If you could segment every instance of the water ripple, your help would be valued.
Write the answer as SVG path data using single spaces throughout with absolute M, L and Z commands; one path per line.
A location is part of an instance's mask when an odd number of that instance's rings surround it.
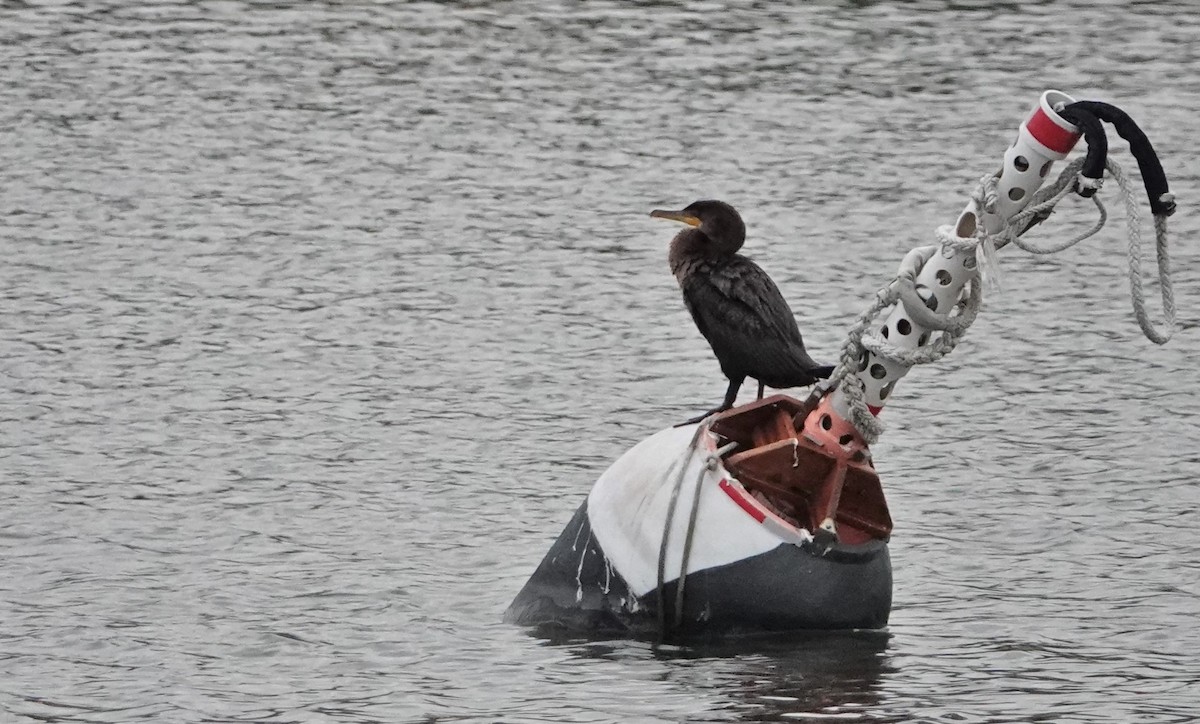
M 0 712 L 13 719 L 61 722 L 205 721 L 1191 721 L 1199 717 L 1196 617 L 1200 595 L 1200 373 L 1196 372 L 1197 222 L 1187 200 L 1199 198 L 1194 119 L 1200 110 L 1200 18 L 1186 2 L 826 2 L 789 7 L 750 2 L 287 3 L 68 0 L 0 3 L 0 213 L 5 276 L 0 357 L 0 542 Z M 807 636 L 692 647 L 655 647 L 637 641 L 540 640 L 497 619 L 603 467 L 640 438 L 716 402 L 725 386 L 664 265 L 670 229 L 648 218 L 648 209 L 718 195 L 742 208 L 752 233 L 746 251 L 769 270 L 798 311 L 813 354 L 831 360 L 844 332 L 906 251 L 959 211 L 973 180 L 993 166 L 1018 120 L 1044 86 L 1117 102 L 1147 127 L 1182 205 L 1172 222 L 1182 334 L 1161 349 L 1142 340 L 1130 313 L 1121 228 L 1049 259 L 1003 250 L 1003 285 L 954 356 L 911 375 L 890 400 L 886 434 L 875 450 L 894 516 L 895 607 L 888 636 Z M 1071 233 L 1092 220 L 1087 205 L 1064 207 L 1037 234 Z

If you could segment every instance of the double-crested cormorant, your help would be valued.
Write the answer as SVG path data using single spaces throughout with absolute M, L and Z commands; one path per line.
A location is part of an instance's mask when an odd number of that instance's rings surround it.
M 777 287 L 766 273 L 751 260 L 736 253 L 745 241 L 745 225 L 737 211 L 726 202 L 702 199 L 679 211 L 653 210 L 650 216 L 683 222 L 690 227 L 677 234 L 670 244 L 669 265 L 681 288 L 685 303 L 700 331 L 709 342 L 729 383 L 722 405 L 688 422 L 694 423 L 711 414 L 731 408 L 746 377 L 759 381 L 758 396 L 762 397 L 764 384 L 776 388 L 804 386 L 829 376 L 833 367 L 820 365 L 807 354 L 793 313 Z

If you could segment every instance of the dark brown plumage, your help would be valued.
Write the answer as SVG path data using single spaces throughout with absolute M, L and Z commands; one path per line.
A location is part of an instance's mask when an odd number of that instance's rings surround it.
M 676 235 L 670 244 L 669 263 L 682 291 L 685 303 L 697 326 L 712 348 L 729 383 L 722 405 L 688 422 L 696 422 L 713 413 L 731 408 L 746 377 L 757 379 L 761 399 L 764 384 L 776 388 L 786 388 L 813 384 L 817 379 L 828 377 L 833 368 L 819 365 L 807 353 L 793 313 L 774 282 L 756 263 L 737 253 L 745 241 L 745 225 L 737 211 L 722 201 L 706 200 L 696 202 L 680 211 L 654 210 L 650 216 L 680 221 L 690 226 Z

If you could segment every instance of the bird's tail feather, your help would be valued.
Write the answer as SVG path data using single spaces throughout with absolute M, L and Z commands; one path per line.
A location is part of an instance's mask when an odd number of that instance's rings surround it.
M 831 375 L 835 368 L 834 366 L 820 366 L 809 369 L 808 372 L 817 378 L 826 379 Z

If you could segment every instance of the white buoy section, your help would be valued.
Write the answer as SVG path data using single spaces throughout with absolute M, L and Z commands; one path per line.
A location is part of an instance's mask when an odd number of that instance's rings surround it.
M 927 308 L 936 314 L 945 315 L 958 304 L 967 283 L 978 283 L 980 258 L 968 242 L 980 228 L 988 233 L 996 232 L 1025 207 L 1046 178 L 1054 162 L 1066 158 L 1080 136 L 1080 130 L 1059 116 L 1057 110 L 1075 101 L 1065 93 L 1050 90 L 1043 93 L 1038 104 L 1019 128 L 1017 139 L 1007 151 L 996 181 L 997 198 L 993 209 L 984 209 L 974 197 L 958 219 L 953 233 L 965 242 L 957 248 L 945 245 L 923 260 L 909 256 L 901 269 L 915 273 L 915 290 Z M 868 409 L 877 415 L 896 384 L 912 366 L 883 358 L 867 350 L 857 373 Z M 916 321 L 902 303 L 895 304 L 878 333 L 888 344 L 906 351 L 917 350 L 929 344 L 936 331 Z M 845 420 L 851 415 L 845 395 L 838 388 L 832 395 L 832 409 Z

